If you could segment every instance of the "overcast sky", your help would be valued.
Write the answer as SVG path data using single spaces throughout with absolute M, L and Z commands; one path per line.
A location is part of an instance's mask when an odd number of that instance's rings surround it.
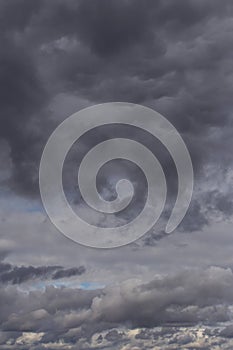
M 233 23 L 233 4 L 230 0 L 37 0 L 0 0 L 0 158 L 1 162 L 0 179 L 0 331 L 0 349 L 106 349 L 127 350 L 150 349 L 228 349 L 232 347 L 233 330 L 231 323 L 233 315 L 233 237 L 232 233 L 233 201 Z M 170 203 L 154 228 L 138 241 L 124 247 L 107 250 L 87 248 L 73 242 L 64 236 L 52 225 L 41 203 L 38 181 L 39 162 L 46 141 L 56 127 L 72 113 L 96 104 L 114 101 L 131 102 L 151 107 L 166 117 L 181 134 L 190 152 L 194 169 L 194 193 L 188 213 L 177 229 L 169 235 L 165 233 L 166 222 L 177 192 L 177 183 L 175 167 L 168 153 L 158 141 L 138 130 L 112 126 L 98 129 L 88 134 L 70 151 L 64 166 L 64 186 L 73 208 L 87 218 L 92 216 L 80 200 L 75 176 L 81 157 L 94 145 L 113 136 L 133 138 L 150 148 L 161 162 L 168 181 L 168 196 Z M 134 216 L 140 211 L 145 199 L 146 184 L 144 175 L 130 163 L 120 161 L 111 163 L 100 172 L 98 182 L 99 190 L 108 199 L 115 195 L 114 188 L 117 179 L 127 176 L 135 185 L 135 197 L 123 219 Z M 100 216 L 100 223 L 108 219 Z

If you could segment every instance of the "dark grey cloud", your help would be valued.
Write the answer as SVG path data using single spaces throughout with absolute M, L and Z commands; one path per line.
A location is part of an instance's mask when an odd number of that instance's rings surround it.
M 85 271 L 85 267 L 83 266 L 79 266 L 81 267 L 76 267 L 65 269 L 61 269 L 56 271 L 53 275 L 53 279 L 60 279 L 60 278 L 76 276 L 83 274 Z
M 123 336 L 124 335 L 116 330 L 111 330 L 113 331 L 109 331 L 105 336 L 105 339 L 111 342 L 119 342 L 119 340 L 121 340 Z
M 1 23 L 0 34 L 4 48 L 1 52 L 0 60 L 1 74 L 0 108 L 1 126 L 1 137 L 9 143 L 12 163 L 10 187 L 24 194 L 31 194 L 38 191 L 38 165 L 43 146 L 47 137 L 56 125 L 56 109 L 51 113 L 50 105 L 55 97 L 62 93 L 70 94 L 87 100 L 89 104 L 120 100 L 145 104 L 157 109 L 170 119 L 182 134 L 190 149 L 195 169 L 195 174 L 201 178 L 205 164 L 221 164 L 222 168 L 232 164 L 232 155 L 229 149 L 233 146 L 230 140 L 232 100 L 232 35 L 232 3 L 227 0 L 221 2 L 221 7 L 218 1 L 177 1 L 175 5 L 171 0 L 161 1 L 123 1 L 119 2 L 102 0 L 97 4 L 92 1 L 72 1 L 68 2 L 60 1 L 39 1 L 33 4 L 29 1 L 17 1 L 1 2 Z M 191 231 L 203 227 L 208 219 L 200 214 L 201 203 L 196 203 L 184 228 Z M 168 162 L 167 168 L 169 173 L 171 168 Z M 220 202 L 221 189 L 218 196 Z M 193 219 L 197 213 L 198 219 Z M 212 129 L 215 135 L 213 139 Z
M 233 338 L 233 329 L 232 325 L 230 325 L 226 327 L 221 331 L 220 335 L 223 337 L 228 338 Z
M 35 190 L 36 159 L 38 158 L 38 146 L 41 137 L 40 133 L 37 129 L 35 120 L 35 115 L 40 115 L 40 110 L 46 100 L 46 93 L 41 82 L 40 82 L 36 68 L 30 53 L 27 52 L 24 47 L 14 43 L 12 39 L 2 38 L 2 45 L 5 50 L 1 50 L 0 59 L 0 79 L 1 83 L 0 98 L 1 138 L 5 139 L 9 144 L 10 148 L 10 156 L 13 164 L 12 185 L 18 189 L 22 188 L 23 192 L 29 193 Z
M 0 262 L 0 283 L 20 284 L 25 282 L 32 281 L 36 279 L 44 280 L 49 279 L 57 280 L 58 279 L 67 278 L 75 276 L 79 276 L 86 272 L 84 266 L 69 268 L 64 268 L 61 266 L 41 266 L 37 267 L 31 266 L 15 266 L 8 263 Z
M 79 7 L 77 12 L 79 21 L 77 23 L 77 36 L 96 53 L 105 56 L 117 54 L 123 50 L 128 50 L 131 45 L 137 44 L 148 39 L 148 34 L 150 37 L 150 25 L 148 25 L 148 20 L 150 20 L 150 14 L 147 1 L 143 2 L 138 1 L 130 2 L 126 1 L 120 2 L 102 0 L 100 4 L 89 1 L 80 1 Z

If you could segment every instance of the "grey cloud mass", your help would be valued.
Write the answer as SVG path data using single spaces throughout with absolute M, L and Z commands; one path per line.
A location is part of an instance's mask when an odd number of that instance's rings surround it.
M 166 349 L 195 349 L 228 350 L 233 348 L 232 312 L 233 298 L 232 254 L 233 176 L 233 98 L 233 4 L 231 0 L 52 0 L 0 0 L 0 163 L 0 349 L 48 350 L 57 349 L 109 349 L 113 350 Z M 193 161 L 195 182 L 192 202 L 186 216 L 176 231 L 171 235 L 164 234 L 164 229 L 177 194 L 177 174 L 173 160 L 160 142 L 144 132 L 136 129 L 113 125 L 96 129 L 83 136 L 71 149 L 65 162 L 63 176 L 65 190 L 73 209 L 89 220 L 95 220 L 95 213 L 85 206 L 77 189 L 77 168 L 87 151 L 100 142 L 116 136 L 132 138 L 148 147 L 158 158 L 166 175 L 168 187 L 168 198 L 164 212 L 158 224 L 140 240 L 120 250 L 97 251 L 79 246 L 60 235 L 45 216 L 39 196 L 38 173 L 40 158 L 47 139 L 59 123 L 76 111 L 95 104 L 113 101 L 123 101 L 142 104 L 160 112 L 175 126 L 185 140 Z M 137 167 L 125 161 L 112 162 L 103 167 L 97 176 L 97 188 L 106 200 L 116 198 L 115 183 L 125 176 L 134 184 L 135 196 L 126 211 L 118 215 L 99 215 L 97 220 L 100 226 L 119 220 L 126 221 L 137 215 L 144 205 L 146 193 L 146 179 Z
M 1 6 L 1 37 L 3 49 L 1 55 L 1 101 L 0 105 L 2 122 L 1 135 L 9 144 L 12 165 L 8 182 L 11 188 L 25 195 L 38 193 L 38 168 L 40 156 L 46 139 L 56 125 L 56 108 L 51 112 L 51 103 L 61 94 L 72 95 L 85 100 L 87 105 L 103 102 L 120 100 L 139 103 L 155 108 L 171 120 L 183 136 L 191 152 L 196 178 L 202 178 L 204 166 L 218 164 L 217 172 L 227 169 L 232 161 L 231 147 L 232 75 L 232 5 L 230 1 L 200 1 L 179 1 L 175 4 L 171 1 L 111 1 L 101 0 L 98 4 L 92 1 L 39 1 L 34 6 L 28 1 L 2 1 Z M 202 228 L 209 218 L 201 218 L 193 223 L 191 211 L 185 229 Z M 165 164 L 169 172 L 172 168 L 165 156 Z M 200 197 L 197 206 L 202 210 L 203 203 Z M 222 189 L 216 186 L 216 190 L 220 199 Z M 226 210 L 216 203 L 216 209 Z M 18 8 L 26 9 L 18 12 Z M 65 111 L 63 118 L 67 116 Z
M 62 340 L 65 347 L 71 345 L 80 349 L 96 348 L 105 349 L 104 342 L 123 350 L 123 344 L 129 342 L 126 335 L 131 329 L 132 334 L 137 330 L 135 334 L 137 340 L 143 344 L 153 337 L 155 342 L 162 335 L 161 327 L 166 327 L 163 333 L 172 335 L 172 339 L 175 344 L 187 344 L 193 342 L 192 329 L 202 324 L 204 328 L 220 326 L 218 335 L 227 339 L 231 338 L 230 326 L 224 328 L 220 325 L 224 322 L 229 322 L 232 315 L 232 310 L 231 306 L 233 298 L 232 292 L 233 276 L 231 270 L 212 267 L 204 271 L 196 270 L 183 271 L 177 275 L 161 276 L 148 283 L 144 284 L 129 280 L 120 285 L 92 291 L 85 291 L 78 289 L 46 287 L 45 291 L 33 291 L 26 294 L 19 291 L 13 286 L 9 287 L 7 291 L 1 288 L 1 327 L 4 332 L 9 332 L 8 339 L 12 337 L 12 332 L 42 333 L 41 342 L 45 348 L 53 349 L 53 343 L 58 343 Z M 98 345 L 91 344 L 96 336 Z M 179 328 L 183 329 L 183 335 L 179 334 Z M 29 349 L 34 349 L 34 345 Z

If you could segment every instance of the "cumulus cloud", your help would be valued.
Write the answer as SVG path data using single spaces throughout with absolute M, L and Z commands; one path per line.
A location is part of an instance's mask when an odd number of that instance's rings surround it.
M 232 318 L 233 288 L 233 275 L 230 269 L 212 267 L 206 270 L 194 270 L 184 271 L 174 275 L 160 276 L 148 283 L 143 284 L 138 281 L 129 280 L 119 285 L 97 290 L 87 291 L 76 289 L 48 287 L 43 291 L 34 291 L 27 294 L 20 292 L 14 286 L 0 289 L 2 305 L 1 314 L 1 330 L 12 332 L 42 332 L 41 342 L 44 343 L 64 341 L 68 344 L 76 344 L 81 349 L 85 349 L 93 342 L 98 343 L 99 349 L 107 343 L 112 345 L 123 346 L 127 337 L 129 343 L 129 329 L 134 334 L 134 338 L 138 343 L 147 341 L 152 338 L 157 339 L 163 334 L 169 333 L 171 337 L 170 343 L 183 345 L 195 342 L 195 337 L 189 329 L 198 328 L 201 323 L 207 327 L 215 327 L 226 322 L 231 322 Z M 231 338 L 230 327 L 225 329 L 219 329 L 218 335 L 224 338 Z M 177 334 L 179 328 L 187 329 L 185 334 Z M 162 331 L 161 327 L 167 327 Z

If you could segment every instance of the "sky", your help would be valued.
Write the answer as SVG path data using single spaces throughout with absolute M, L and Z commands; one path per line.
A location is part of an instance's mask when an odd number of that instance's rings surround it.
M 115 350 L 164 349 L 231 349 L 233 345 L 233 238 L 232 234 L 233 204 L 233 98 L 233 4 L 231 0 L 68 0 L 0 0 L 0 158 L 1 162 L 0 179 L 0 349 L 50 349 L 111 349 Z M 177 176 L 173 160 L 163 145 L 144 131 L 124 126 L 107 125 L 89 132 L 73 145 L 64 163 L 63 178 L 65 193 L 74 211 L 88 220 L 96 220 L 96 213 L 83 202 L 77 187 L 77 170 L 83 156 L 99 142 L 116 137 L 131 138 L 141 143 L 152 151 L 160 161 L 167 179 L 168 195 L 165 209 L 158 223 L 145 235 L 131 244 L 114 249 L 95 249 L 86 247 L 72 241 L 60 233 L 51 223 L 42 205 L 39 189 L 39 166 L 43 148 L 54 129 L 71 114 L 97 104 L 117 101 L 134 103 L 154 109 L 168 119 L 182 136 L 190 153 L 194 171 L 194 188 L 192 200 L 186 216 L 173 233 L 167 235 L 165 227 L 177 194 Z M 134 185 L 135 196 L 126 211 L 119 216 L 99 215 L 98 222 L 100 227 L 137 216 L 145 203 L 146 189 L 145 177 L 138 167 L 127 161 L 118 160 L 105 165 L 98 174 L 97 186 L 102 196 L 108 200 L 115 198 L 115 183 L 122 178 L 128 178 Z

